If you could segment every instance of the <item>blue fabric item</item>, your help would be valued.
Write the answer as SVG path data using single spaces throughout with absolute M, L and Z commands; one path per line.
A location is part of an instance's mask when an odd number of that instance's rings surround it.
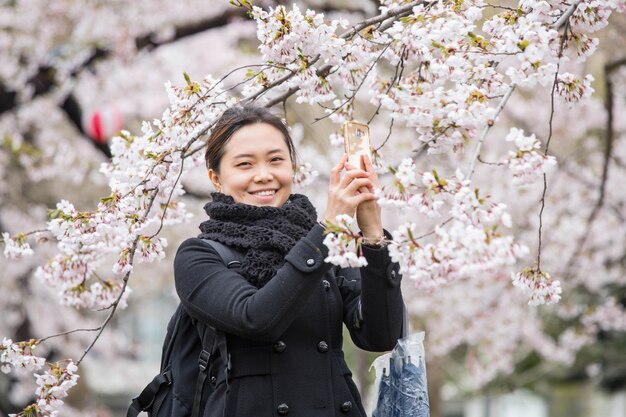
M 400 386 L 398 392 L 398 397 L 396 401 L 398 413 L 397 416 L 402 417 L 412 416 L 419 417 L 429 417 L 429 403 L 426 388 L 426 380 L 423 366 L 417 366 L 411 362 L 407 362 L 402 368 L 400 374 Z
M 380 382 L 379 389 L 379 393 L 376 408 L 373 413 L 373 417 L 391 417 L 392 409 L 390 386 L 390 378 L 386 371 L 387 370 L 383 370 L 383 375 Z
M 429 417 L 430 415 L 425 368 L 423 360 L 419 360 L 417 365 L 411 361 L 410 357 L 407 359 L 401 358 L 397 350 L 394 350 L 390 359 L 390 363 L 389 367 L 390 371 L 388 376 L 384 373 L 380 382 L 376 409 L 373 414 L 373 417 Z

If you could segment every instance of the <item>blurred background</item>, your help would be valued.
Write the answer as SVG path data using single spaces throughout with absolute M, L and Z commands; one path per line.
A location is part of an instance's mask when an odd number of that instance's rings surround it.
M 511 270 L 499 271 L 428 292 L 416 291 L 411 281 L 403 283 L 413 330 L 425 330 L 431 417 L 626 417 L 626 221 L 626 120 L 623 116 L 626 102 L 626 16 L 613 14 L 610 25 L 598 33 L 599 49 L 586 63 L 568 62 L 569 71 L 594 74 L 594 96 L 577 106 L 556 105 L 552 152 L 559 160 L 558 172 L 551 178 L 544 221 L 544 266 L 564 286 L 563 302 L 549 307 L 531 307 L 510 281 Z M 225 0 L 123 0 L 101 1 L 55 0 L 0 0 L 0 232 L 17 233 L 45 228 L 49 210 L 65 198 L 81 210 L 94 210 L 100 198 L 111 193 L 99 166 L 110 158 L 109 138 L 121 129 L 139 133 L 142 121 L 160 117 L 169 104 L 163 83 L 184 84 L 183 71 L 193 79 L 224 76 L 232 69 L 260 61 L 254 20 Z M 212 189 L 202 166 L 184 178 L 185 203 L 194 216 L 187 224 L 162 231 L 169 243 L 165 261 L 137 266 L 130 283 L 129 307 L 116 315 L 104 335 L 81 366 L 79 385 L 73 390 L 61 415 L 123 416 L 130 401 L 157 372 L 166 325 L 178 302 L 173 287 L 172 259 L 179 242 L 196 234 Z M 87 312 L 60 306 L 54 291 L 33 277 L 33 270 L 52 255 L 54 246 L 38 245 L 35 256 L 15 263 L 0 257 L 0 336 L 22 341 L 101 323 L 103 312 Z M 339 128 L 327 119 L 313 123 L 325 110 L 291 101 L 277 110 L 290 124 L 302 161 L 310 162 L 320 175 L 302 191 L 311 197 L 320 212 L 324 209 L 329 169 L 344 151 L 328 139 Z M 496 201 L 507 202 L 515 226 L 512 233 L 533 251 L 536 243 L 539 186 L 518 190 L 486 164 L 478 166 L 475 182 Z M 512 125 L 546 139 L 550 114 L 549 90 L 517 91 L 489 137 L 496 138 L 483 154 L 488 161 L 507 154 L 503 138 Z M 428 155 L 418 145 L 414 130 L 395 125 L 392 138 L 380 152 L 390 166 L 411 155 L 422 171 L 437 167 L 452 173 L 464 155 Z M 300 9 L 312 8 L 331 18 L 342 17 L 353 23 L 379 13 L 376 0 L 297 0 Z M 18 411 L 32 400 L 35 384 L 31 374 L 0 374 L 0 416 Z M 352 347 L 346 333 L 346 355 L 370 411 L 374 397 L 370 365 L 376 355 Z M 78 357 L 92 339 L 90 333 L 78 333 L 51 340 L 45 347 L 48 358 Z M 389 231 L 406 220 L 419 221 L 428 232 L 428 218 L 387 209 L 385 223 Z M 381 145 L 390 128 L 384 114 L 371 125 L 374 146 Z M 364 93 L 355 112 L 363 118 L 376 110 Z M 272 8 L 281 2 L 261 1 L 254 4 Z M 518 2 L 494 2 L 510 8 Z M 609 109 L 615 117 L 607 126 Z

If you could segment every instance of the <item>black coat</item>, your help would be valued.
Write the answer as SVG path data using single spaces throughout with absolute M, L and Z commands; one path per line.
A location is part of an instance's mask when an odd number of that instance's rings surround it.
M 371 351 L 384 351 L 392 349 L 401 334 L 403 311 L 398 265 L 391 262 L 387 249 L 362 248 L 369 266 L 358 269 L 337 269 L 324 262 L 328 250 L 323 243 L 323 228 L 316 224 L 305 238 L 300 239 L 286 256 L 284 264 L 263 288 L 258 289 L 250 284 L 235 270 L 226 268 L 219 256 L 210 245 L 200 239 L 193 238 L 181 243 L 175 259 L 175 276 L 176 288 L 184 306 L 193 318 L 225 332 L 231 360 L 231 371 L 226 382 L 223 362 L 218 358 L 210 368 L 215 391 L 211 394 L 204 412 L 204 417 L 265 417 L 286 415 L 300 417 L 365 416 L 360 397 L 344 359 L 342 348 L 342 321 L 348 328 L 352 339 L 358 347 Z

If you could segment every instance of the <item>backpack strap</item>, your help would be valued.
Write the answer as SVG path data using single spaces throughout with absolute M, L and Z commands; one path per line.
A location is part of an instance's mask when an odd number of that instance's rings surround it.
M 227 346 L 226 335 L 220 330 L 214 328 L 205 324 L 202 333 L 202 348 L 199 359 L 199 371 L 194 398 L 191 417 L 199 417 L 200 409 L 202 402 L 202 395 L 208 374 L 209 366 L 212 354 L 215 350 L 216 345 L 219 353 L 223 361 L 226 365 L 226 382 L 228 385 L 228 377 L 231 367 L 230 355 L 227 350 Z M 201 239 L 211 246 L 218 254 L 227 268 L 234 268 L 241 265 L 243 258 L 243 254 L 217 241 L 206 239 Z
M 244 255 L 238 251 L 220 242 L 214 240 L 208 239 L 201 239 L 205 242 L 212 246 L 221 258 L 225 265 L 229 268 L 234 268 L 238 266 L 241 266 Z

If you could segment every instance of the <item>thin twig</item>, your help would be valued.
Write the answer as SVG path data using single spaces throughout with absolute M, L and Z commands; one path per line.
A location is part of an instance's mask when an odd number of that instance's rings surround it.
M 382 148 L 383 148 L 391 136 L 395 119 L 391 118 L 391 122 L 390 123 L 388 132 L 387 136 L 381 145 L 375 149 L 375 152 L 377 152 Z
M 338 106 L 330 112 L 323 116 L 315 119 L 313 123 L 320 121 L 329 117 L 349 102 L 353 100 L 358 92 L 360 90 L 368 76 L 387 50 L 391 44 L 391 43 L 385 45 L 383 49 L 374 61 L 370 66 L 362 78 L 359 84 L 353 92 L 342 104 Z
M 406 49 L 406 45 L 404 45 L 401 50 L 399 62 L 395 67 L 394 75 L 386 90 L 385 95 L 389 94 L 394 85 L 398 83 L 402 76 L 404 72 L 405 67 L 404 66 L 404 57 Z M 376 109 L 372 115 L 369 119 L 367 123 L 371 124 L 374 118 L 378 115 L 380 110 L 382 106 L 382 102 L 380 100 Z
M 98 331 L 103 327 L 101 326 L 94 328 L 83 328 L 75 329 L 68 331 L 48 336 L 37 340 L 37 344 L 40 344 L 50 339 L 67 335 L 79 332 L 93 332 Z
M 493 118 L 487 124 L 484 128 L 480 138 L 477 144 L 475 149 L 474 156 L 471 161 L 467 176 L 468 179 L 471 179 L 475 170 L 475 163 L 479 156 L 481 151 L 482 146 L 488 133 L 494 124 L 500 114 L 504 108 L 516 87 L 516 83 L 512 83 L 506 92 L 504 96 L 497 107 L 496 112 Z
M 545 146 L 544 155 L 548 154 L 549 147 L 553 134 L 553 124 L 555 112 L 555 99 L 556 87 L 558 83 L 558 78 L 561 60 L 565 46 L 565 42 L 567 38 L 567 34 L 569 26 L 569 21 L 566 21 L 565 29 L 561 40 L 553 83 L 550 98 L 551 102 L 550 106 L 549 131 Z M 544 211 L 548 185 L 547 184 L 547 174 L 543 172 L 543 188 L 540 203 L 538 234 L 538 242 L 536 264 L 536 268 L 539 272 L 541 269 L 541 253 L 543 241 L 542 237 L 543 227 L 543 215 Z M 570 15 L 575 10 L 575 6 L 574 9 L 567 9 Z
M 498 166 L 502 166 L 506 165 L 505 163 L 501 162 L 491 162 L 483 160 L 481 156 L 479 154 L 477 157 L 478 162 L 479 162 L 486 165 Z
M 433 230 L 429 232 L 419 236 L 414 239 L 416 241 L 424 238 L 434 234 L 436 231 L 437 230 Z M 450 217 L 438 225 L 439 226 L 441 227 L 446 225 L 448 223 L 453 220 L 453 217 Z
M 77 367 L 81 363 L 86 356 L 91 350 L 103 333 L 106 327 L 113 317 L 126 290 L 130 274 L 131 274 L 132 270 L 128 270 L 124 276 L 122 288 L 119 295 L 111 305 L 111 310 L 102 324 L 97 331 L 98 332 L 90 344 L 85 350 L 80 358 L 76 363 Z M 129 265 L 133 265 L 135 255 L 139 239 L 139 235 L 134 239 L 129 256 Z M 146 219 L 158 194 L 158 190 L 155 190 L 152 196 L 148 206 L 143 215 L 141 221 Z

